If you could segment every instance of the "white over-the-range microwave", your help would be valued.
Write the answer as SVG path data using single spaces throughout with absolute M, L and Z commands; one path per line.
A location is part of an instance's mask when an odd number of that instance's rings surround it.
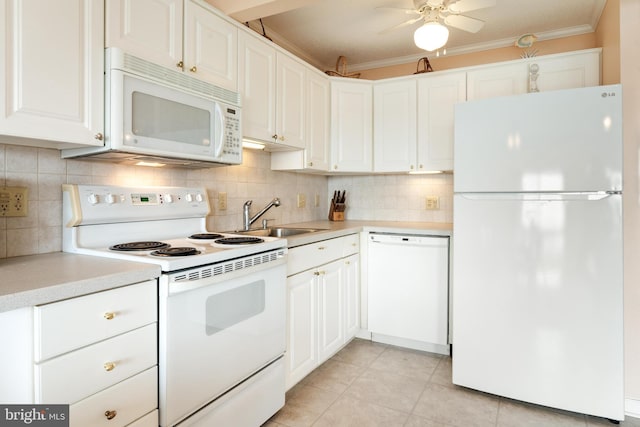
M 241 94 L 208 83 L 127 54 L 116 48 L 110 48 L 105 50 L 105 123 L 104 146 L 67 149 L 62 151 L 62 158 L 82 157 L 128 164 L 164 164 L 181 167 L 199 167 L 242 164 Z

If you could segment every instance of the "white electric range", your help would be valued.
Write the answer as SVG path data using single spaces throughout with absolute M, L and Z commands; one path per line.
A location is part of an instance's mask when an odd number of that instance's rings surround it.
M 161 426 L 260 425 L 284 405 L 284 366 L 286 306 L 286 240 L 272 237 L 259 237 L 213 232 L 206 229 L 206 217 L 210 211 L 206 190 L 202 188 L 158 187 L 122 187 L 98 185 L 63 185 L 63 251 L 96 256 L 157 264 L 163 269 L 158 281 L 158 330 L 159 410 Z

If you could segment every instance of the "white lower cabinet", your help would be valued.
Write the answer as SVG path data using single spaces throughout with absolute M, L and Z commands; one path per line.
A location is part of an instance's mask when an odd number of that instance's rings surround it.
M 298 265 L 298 258 L 317 263 L 313 268 L 291 273 L 287 280 L 288 292 L 288 299 L 286 369 L 286 389 L 290 388 L 310 373 L 318 366 L 329 358 L 354 337 L 359 329 L 359 271 L 358 234 L 347 236 L 290 249 L 289 256 L 294 265 Z
M 70 426 L 123 426 L 132 424 L 136 426 L 157 425 L 158 391 L 157 376 L 157 280 L 145 282 L 34 307 L 34 362 L 33 367 L 34 403 L 45 404 L 70 404 Z

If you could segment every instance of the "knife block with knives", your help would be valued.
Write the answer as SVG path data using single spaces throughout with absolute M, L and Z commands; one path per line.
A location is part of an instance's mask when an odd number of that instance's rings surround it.
M 346 190 L 341 191 L 335 190 L 333 196 L 331 200 L 328 218 L 331 221 L 345 221 L 344 213 L 346 206 L 345 202 L 345 198 Z

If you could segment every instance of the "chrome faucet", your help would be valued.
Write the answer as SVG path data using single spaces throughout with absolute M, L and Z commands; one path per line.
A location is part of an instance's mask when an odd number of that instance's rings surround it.
M 268 210 L 273 206 L 277 207 L 280 206 L 280 202 L 279 198 L 275 198 L 270 202 L 261 210 L 257 214 L 250 218 L 249 210 L 253 200 L 249 200 L 244 203 L 243 210 L 243 224 L 244 230 L 249 230 L 251 225 L 258 219 Z

